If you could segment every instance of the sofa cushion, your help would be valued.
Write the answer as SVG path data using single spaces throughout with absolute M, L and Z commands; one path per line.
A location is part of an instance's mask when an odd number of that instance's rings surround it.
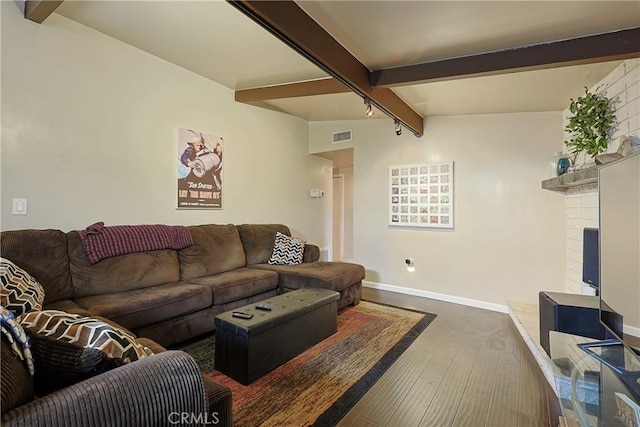
M 234 225 L 212 225 L 189 226 L 189 230 L 193 238 L 193 245 L 179 251 L 179 258 L 182 280 L 212 275 L 232 270 L 246 266 L 245 252 L 238 231 Z
M 364 267 L 358 264 L 338 262 L 319 262 L 305 263 L 297 265 L 278 265 L 260 264 L 251 266 L 250 268 L 274 271 L 278 273 L 280 287 L 292 289 L 309 288 L 321 288 L 333 290 L 339 292 L 363 280 L 365 276 L 365 272 Z
M 34 383 L 32 375 L 28 371 L 27 366 L 11 349 L 10 345 L 6 338 L 2 335 L 1 342 L 0 366 L 1 396 L 0 407 L 3 413 L 23 404 L 31 401 L 34 397 Z
M 213 291 L 213 303 L 216 305 L 224 304 L 249 297 L 278 287 L 278 276 L 276 272 L 247 268 L 242 268 L 212 276 L 208 276 L 189 280 L 188 282 L 202 286 L 207 286 Z
M 17 317 L 32 310 L 41 310 L 44 297 L 44 289 L 29 273 L 16 265 L 8 259 L 0 257 L 0 281 L 1 285 L 0 294 L 0 305 L 11 312 Z
M 215 326 L 212 320 L 218 313 L 213 306 L 198 311 L 175 318 L 137 328 L 134 331 L 137 336 L 151 339 L 160 345 L 166 348 L 174 344 L 215 331 Z
M 0 235 L 0 252 L 2 256 L 11 260 L 25 270 L 41 284 L 45 291 L 44 304 L 51 303 L 63 299 L 70 299 L 74 297 L 74 292 L 70 273 L 66 234 L 59 230 L 27 230 L 3 231 Z
M 288 236 L 277 231 L 272 252 L 267 264 L 280 265 L 294 265 L 302 263 L 305 249 L 305 241 L 301 239 Z
M 53 303 L 44 305 L 43 309 L 48 310 L 56 310 L 63 311 L 68 313 L 81 315 L 84 316 L 91 316 L 91 313 L 85 309 L 81 307 L 73 301 L 68 299 L 64 300 L 57 301 Z
M 90 264 L 87 258 L 77 230 L 68 233 L 70 266 L 76 298 L 120 292 L 180 281 L 180 269 L 176 251 L 168 249 L 122 255 L 105 259 L 95 264 Z
M 75 299 L 76 303 L 94 315 L 104 316 L 129 329 L 133 329 L 143 326 L 163 321 L 194 312 L 212 305 L 212 294 L 210 289 L 206 287 L 178 282 L 151 287 L 101 295 L 96 295 Z
M 272 253 L 275 241 L 276 233 L 278 232 L 291 237 L 291 232 L 287 226 L 280 224 L 243 224 L 237 226 L 246 255 L 247 265 L 267 263 Z

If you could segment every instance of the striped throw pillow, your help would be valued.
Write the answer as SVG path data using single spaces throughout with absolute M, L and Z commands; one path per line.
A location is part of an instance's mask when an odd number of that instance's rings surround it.
M 268 264 L 277 265 L 294 265 L 302 263 L 304 255 L 305 241 L 301 239 L 288 236 L 277 231 L 271 258 L 268 260 Z

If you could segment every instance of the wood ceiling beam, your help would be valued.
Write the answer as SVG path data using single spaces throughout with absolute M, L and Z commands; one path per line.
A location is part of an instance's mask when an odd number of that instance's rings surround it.
M 54 12 L 57 8 L 64 0 L 26 0 L 24 7 L 24 17 L 32 21 L 40 24 Z
M 277 99 L 321 95 L 351 92 L 349 88 L 339 81 L 333 78 L 326 78 L 317 80 L 270 86 L 239 90 L 235 90 L 235 100 L 244 103 Z
M 423 132 L 423 118 L 390 89 L 386 88 L 373 88 L 370 83 L 370 70 L 359 61 L 293 1 L 264 1 L 228 0 L 231 4 L 313 63 L 363 97 L 369 98 L 376 107 L 390 116 L 398 120 L 407 128 L 417 136 L 421 136 Z
M 405 85 L 431 81 L 448 80 L 473 76 L 503 74 L 507 72 L 522 71 L 626 59 L 640 57 L 640 27 L 618 31 L 509 49 L 423 63 L 371 71 L 371 86 L 378 88 Z

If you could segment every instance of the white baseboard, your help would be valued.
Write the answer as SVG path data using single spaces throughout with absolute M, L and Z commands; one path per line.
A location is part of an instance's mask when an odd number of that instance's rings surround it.
M 362 283 L 364 287 L 393 292 L 432 299 L 459 304 L 498 312 L 505 313 L 509 313 L 508 306 L 476 300 L 460 297 L 443 294 L 427 291 L 408 288 L 368 281 L 363 280 Z

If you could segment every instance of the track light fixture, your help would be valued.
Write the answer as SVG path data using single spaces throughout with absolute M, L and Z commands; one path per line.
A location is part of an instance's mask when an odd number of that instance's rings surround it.
M 396 135 L 398 136 L 402 135 L 402 128 L 399 119 L 392 115 L 388 112 L 383 109 L 382 111 L 394 119 L 394 123 L 395 131 Z M 368 118 L 372 118 L 374 114 L 371 101 L 368 97 L 364 97 L 364 103 L 366 107 L 365 110 L 365 114 Z
M 372 108 L 370 100 L 368 98 L 364 98 L 364 102 L 366 106 L 365 113 L 365 114 L 368 118 L 372 118 L 374 114 L 374 112 Z

